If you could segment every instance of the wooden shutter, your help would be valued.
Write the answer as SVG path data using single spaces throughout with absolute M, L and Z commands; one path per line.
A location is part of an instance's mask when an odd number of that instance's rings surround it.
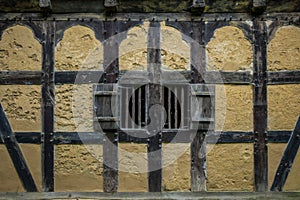
M 213 130 L 214 128 L 214 118 L 215 112 L 214 114 L 215 100 L 215 89 L 214 85 L 200 84 L 191 84 L 190 87 L 190 94 L 191 96 L 190 101 L 191 99 L 190 106 L 191 104 L 190 110 L 191 118 L 190 129 L 207 130 Z

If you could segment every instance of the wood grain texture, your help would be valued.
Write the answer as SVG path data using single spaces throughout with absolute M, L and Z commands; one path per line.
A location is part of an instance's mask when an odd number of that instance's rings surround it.
M 255 44 L 254 45 L 254 91 L 253 95 L 254 127 L 254 182 L 255 191 L 259 192 L 263 192 L 268 190 L 268 160 L 267 135 L 268 127 L 267 120 L 268 122 L 267 99 L 267 46 L 266 29 L 266 25 L 264 21 L 260 21 L 256 18 L 253 23 L 254 29 Z

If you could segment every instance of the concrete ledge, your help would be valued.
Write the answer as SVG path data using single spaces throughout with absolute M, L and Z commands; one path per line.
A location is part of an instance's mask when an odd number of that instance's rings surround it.
M 247 200 L 262 199 L 260 200 L 293 199 L 300 199 L 300 192 L 269 192 L 265 193 L 245 192 L 175 192 L 153 193 L 137 193 L 133 192 L 123 193 L 72 193 L 50 192 L 48 193 L 0 193 L 0 199 L 48 199 L 109 199 L 113 200 L 122 199 L 144 199 L 142 200 L 151 199 L 155 200 L 174 199 L 179 199 L 202 200 L 215 200 L 219 199 L 226 200 L 240 199 Z

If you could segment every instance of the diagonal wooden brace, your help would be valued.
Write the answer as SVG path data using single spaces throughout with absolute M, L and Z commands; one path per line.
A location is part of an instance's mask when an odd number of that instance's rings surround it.
M 27 192 L 37 192 L 37 188 L 34 181 L 29 169 L 26 163 L 25 159 L 17 142 L 14 134 L 12 131 L 11 127 L 3 109 L 3 108 L 0 102 L 0 136 L 2 141 L 5 145 L 12 160 L 19 177 L 20 178 L 23 185 L 23 186 Z
M 298 151 L 300 143 L 300 115 L 299 117 L 295 127 L 294 131 L 293 131 L 285 150 L 282 158 L 277 170 L 271 189 L 271 191 L 282 191 L 285 183 L 286 181 L 291 168 L 292 168 L 293 163 Z

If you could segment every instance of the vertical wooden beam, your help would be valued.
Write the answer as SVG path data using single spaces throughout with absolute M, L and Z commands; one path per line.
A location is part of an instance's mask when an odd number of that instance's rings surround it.
M 254 116 L 254 183 L 255 191 L 260 192 L 264 192 L 268 190 L 268 165 L 267 130 L 268 127 L 267 122 L 268 118 L 267 105 L 267 30 L 265 22 L 254 19 L 253 23 L 254 29 L 254 75 L 253 73 L 254 81 L 254 110 L 253 108 Z
M 160 38 L 160 22 L 151 21 L 148 36 L 148 71 L 150 80 L 148 98 L 149 99 L 148 110 L 153 106 L 157 104 L 162 105 L 161 90 L 160 80 L 161 76 L 161 61 Z M 162 163 L 161 140 L 161 113 L 155 112 L 150 116 L 152 125 L 151 128 L 153 130 L 148 130 L 151 135 L 148 139 L 148 187 L 149 192 L 160 192 L 162 184 Z M 155 132 L 159 130 L 159 133 Z
M 54 124 L 54 118 L 55 90 L 54 79 L 54 62 L 55 40 L 55 26 L 54 22 L 48 21 L 43 22 L 43 35 L 44 37 L 42 50 L 43 54 L 42 61 L 42 183 L 44 192 L 50 192 L 54 191 L 54 146 L 53 142 Z
M 206 148 L 205 139 L 206 131 L 202 130 L 198 130 L 196 135 L 193 140 L 191 144 L 191 191 L 206 191 L 206 177 L 207 179 L 206 170 Z M 192 84 L 201 83 L 205 83 L 204 79 L 205 75 L 206 63 L 206 54 L 204 42 L 205 24 L 202 22 L 195 22 L 191 24 L 191 36 L 193 39 L 190 52 L 191 58 L 191 70 Z
M 27 165 L 24 157 L 13 133 L 11 127 L 3 109 L 1 103 L 0 104 L 0 136 L 2 141 L 5 145 L 12 160 L 15 168 L 21 181 L 23 186 L 27 192 L 37 192 L 37 188 L 34 181 L 29 169 Z
M 280 163 L 277 169 L 273 183 L 271 189 L 271 191 L 282 191 L 285 183 L 286 181 L 291 168 L 292 168 L 293 163 L 298 151 L 300 143 L 300 115 L 298 119 L 298 120 L 287 145 Z
M 113 131 L 109 131 L 103 130 L 106 134 L 106 141 L 103 142 L 103 188 L 104 192 L 117 192 L 118 188 L 118 130 Z M 118 78 L 119 70 L 119 63 L 118 59 L 119 51 L 119 41 L 117 41 L 116 37 L 112 37 L 118 33 L 117 26 L 115 25 L 119 22 L 111 21 L 105 21 L 104 24 L 104 28 L 103 33 L 104 31 L 105 40 L 103 44 L 104 46 L 104 64 L 103 62 L 104 67 L 105 79 L 106 83 L 116 83 Z

